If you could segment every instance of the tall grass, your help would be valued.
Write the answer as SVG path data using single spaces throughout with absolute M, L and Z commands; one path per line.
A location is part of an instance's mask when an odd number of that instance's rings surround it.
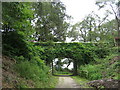
M 35 56 L 36 60 L 29 61 L 25 60 L 22 60 L 14 66 L 15 71 L 19 73 L 19 75 L 27 80 L 31 80 L 34 81 L 35 85 L 34 87 L 37 88 L 53 88 L 55 86 L 55 82 L 58 80 L 54 78 L 56 77 L 53 77 L 52 75 L 49 67 L 45 65 L 44 61 L 42 60 L 37 57 L 36 58 Z M 24 59 L 23 57 L 19 57 L 21 58 L 17 57 L 20 59 Z M 25 85 L 24 84 L 24 88 L 23 86 L 18 86 L 21 87 L 23 87 L 24 89 Z

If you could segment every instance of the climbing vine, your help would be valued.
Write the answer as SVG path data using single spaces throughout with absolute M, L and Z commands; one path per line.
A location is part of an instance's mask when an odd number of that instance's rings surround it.
M 58 58 L 70 58 L 77 61 L 78 63 L 78 65 L 89 64 L 87 63 L 91 62 L 95 60 L 95 57 L 102 57 L 106 55 L 108 51 L 106 51 L 108 50 L 102 47 L 100 48 L 98 44 L 90 43 L 75 43 L 77 42 L 73 43 L 58 43 L 46 42 L 42 42 L 38 43 L 37 41 L 36 45 L 43 47 L 45 51 L 43 54 L 44 56 L 45 54 L 45 58 L 42 59 L 45 60 L 48 64 L 52 62 L 53 59 Z M 102 52 L 99 54 L 97 53 Z M 104 46 L 106 45 L 105 43 Z M 104 49 L 106 50 L 103 50 Z

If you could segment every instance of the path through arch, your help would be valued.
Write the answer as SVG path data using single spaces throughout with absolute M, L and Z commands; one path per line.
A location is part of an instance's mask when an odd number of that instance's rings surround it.
M 56 84 L 56 88 L 80 88 L 80 85 L 75 82 L 74 79 L 73 79 L 70 77 L 59 77 L 59 80 L 57 86 Z

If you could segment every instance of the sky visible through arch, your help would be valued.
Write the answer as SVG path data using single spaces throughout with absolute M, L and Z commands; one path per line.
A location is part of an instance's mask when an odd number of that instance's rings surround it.
M 73 63 L 72 61 L 68 67 L 68 69 L 72 70 L 73 68 Z M 58 58 L 55 58 L 53 64 L 55 67 L 57 60 L 58 62 Z M 63 68 L 67 68 L 67 64 L 65 64 L 61 67 Z M 65 60 L 69 58 L 63 58 L 65 59 L 61 59 L 61 62 L 65 61 Z

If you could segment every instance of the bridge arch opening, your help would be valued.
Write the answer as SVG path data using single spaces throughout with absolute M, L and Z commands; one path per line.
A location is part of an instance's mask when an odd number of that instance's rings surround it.
M 73 65 L 73 60 L 70 58 L 55 58 L 52 63 L 53 63 L 53 69 L 52 67 L 53 71 L 53 75 L 73 75 L 73 70 L 74 72 L 73 68 L 74 70 Z
M 77 70 L 76 66 L 77 68 L 77 63 L 74 62 L 76 61 L 70 58 L 64 57 L 60 58 L 62 57 L 58 58 L 55 58 L 53 59 L 51 64 L 52 74 L 56 76 L 62 75 L 60 76 L 64 75 L 62 76 L 70 76 L 77 75 Z

